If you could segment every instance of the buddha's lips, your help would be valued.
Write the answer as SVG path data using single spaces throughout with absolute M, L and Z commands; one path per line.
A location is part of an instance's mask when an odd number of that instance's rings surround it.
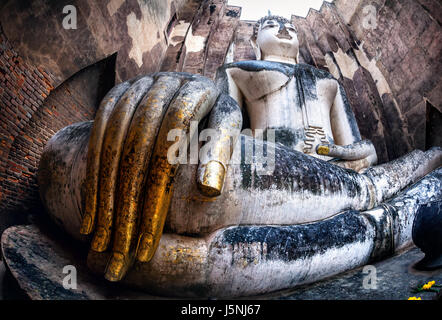
M 278 37 L 280 39 L 285 39 L 292 40 L 292 37 L 290 35 L 286 34 L 283 34 L 279 33 L 275 36 Z

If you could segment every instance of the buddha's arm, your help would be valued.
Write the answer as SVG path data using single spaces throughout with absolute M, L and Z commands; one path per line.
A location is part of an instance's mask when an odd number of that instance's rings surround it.
M 229 162 L 242 126 L 243 119 L 241 110 L 242 102 L 242 95 L 238 87 L 223 67 L 218 70 L 217 77 L 217 86 L 221 93 L 210 114 L 208 125 L 205 132 L 207 133 L 206 140 L 211 139 L 202 148 L 200 152 L 200 159 L 197 176 L 197 182 L 201 192 L 207 196 L 217 196 L 221 193 L 223 185 L 228 162 Z
M 362 140 L 355 117 L 342 86 L 337 83 L 337 88 L 336 95 L 331 108 L 330 113 L 331 127 L 335 144 L 319 144 L 316 151 L 319 154 L 334 157 L 340 159 L 336 164 L 359 171 L 376 163 L 377 159 L 376 151 L 370 140 Z

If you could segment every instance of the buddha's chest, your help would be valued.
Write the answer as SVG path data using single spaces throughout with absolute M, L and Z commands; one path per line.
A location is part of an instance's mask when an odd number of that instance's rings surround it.
M 305 130 L 313 128 L 319 128 L 331 134 L 331 130 L 330 125 L 331 121 L 330 116 L 330 111 L 333 104 L 333 99 L 332 95 L 327 93 L 327 89 L 322 80 L 311 85 L 315 87 L 308 88 L 306 93 L 305 82 L 304 85 L 294 77 L 287 81 L 284 85 L 264 94 L 265 91 L 259 91 L 263 95 L 257 99 L 252 95 L 244 94 L 244 101 L 250 121 L 251 129 L 257 129 L 276 128 L 280 127 L 291 128 L 297 130 Z
M 236 68 L 230 70 L 230 76 L 242 93 L 250 122 L 250 129 L 260 129 L 267 131 L 271 129 L 276 131 L 276 138 L 285 145 L 302 152 L 315 154 L 315 146 L 320 143 L 333 143 L 330 112 L 333 105 L 337 90 L 336 83 L 331 79 L 320 79 L 308 74 L 296 74 L 289 75 L 273 70 L 249 71 Z
M 276 94 L 286 87 L 288 83 L 293 82 L 293 76 L 289 76 L 284 73 L 274 70 L 270 70 L 250 71 L 239 68 L 233 68 L 228 70 L 229 73 L 232 79 L 241 91 L 244 97 L 247 102 L 254 102 L 265 98 L 272 94 Z

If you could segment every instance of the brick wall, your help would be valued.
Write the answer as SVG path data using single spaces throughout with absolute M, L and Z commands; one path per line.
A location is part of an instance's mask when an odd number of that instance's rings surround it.
M 392 155 L 398 155 L 411 149 L 425 149 L 429 137 L 426 136 L 427 128 L 426 106 L 428 101 L 438 110 L 442 113 L 442 62 L 441 58 L 442 50 L 442 3 L 438 0 L 362 0 L 351 2 L 352 7 L 348 7 L 349 1 L 336 0 L 335 4 L 338 12 L 342 13 L 344 23 L 350 26 L 356 38 L 360 41 L 362 49 L 380 70 L 390 88 L 390 93 L 389 97 L 380 96 L 389 100 L 382 109 L 386 119 L 384 136 L 388 137 L 391 131 L 397 138 L 402 135 L 409 139 L 409 147 L 405 150 L 399 150 Z M 374 6 L 376 13 L 376 28 L 364 29 L 363 22 L 366 17 L 363 9 L 369 5 Z M 391 142 L 390 149 L 399 142 L 407 143 L 398 138 Z M 403 123 L 394 127 L 389 126 L 398 122 L 395 118 L 402 119 Z M 392 103 L 398 105 L 392 109 Z
M 14 50 L 0 29 L 0 34 L 2 41 L 0 45 L 0 179 L 0 230 L 18 219 L 22 221 L 26 214 L 41 210 L 35 174 L 38 167 L 40 156 L 46 143 L 57 131 L 70 124 L 93 119 L 95 114 L 96 108 L 101 98 L 114 84 L 115 56 L 83 69 L 54 89 L 51 84 L 53 80 L 47 72 L 40 68 L 36 68 L 24 62 Z
M 45 127 L 50 126 L 51 120 L 46 123 L 36 123 L 36 114 L 41 112 L 41 106 L 52 90 L 53 79 L 45 70 L 31 66 L 24 62 L 8 41 L 0 25 L 0 161 L 0 212 L 12 211 L 22 204 L 23 199 L 31 189 L 35 189 L 33 178 L 38 162 L 40 150 L 49 134 Z M 31 126 L 40 127 L 45 134 L 37 134 L 30 130 Z
M 161 67 L 161 71 L 171 71 L 186 72 L 203 75 L 214 79 L 217 68 L 223 64 L 238 25 L 241 11 L 241 7 L 227 6 L 227 0 L 209 0 L 207 1 L 200 1 L 193 11 L 185 11 L 180 13 L 175 24 L 170 33 L 170 44 L 167 49 Z

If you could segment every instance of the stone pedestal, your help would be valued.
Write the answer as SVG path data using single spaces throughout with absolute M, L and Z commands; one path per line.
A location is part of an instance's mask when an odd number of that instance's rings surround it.
M 3 234 L 1 241 L 2 252 L 8 268 L 21 287 L 31 299 L 40 300 L 92 300 L 115 299 L 156 299 L 142 292 L 135 292 L 106 281 L 91 273 L 85 264 L 87 251 L 81 253 L 81 248 L 71 247 L 59 239 L 55 240 L 53 235 L 48 235 L 34 225 L 25 225 L 8 228 Z M 73 279 L 72 266 L 76 268 L 77 288 L 70 289 L 63 286 L 64 281 L 71 284 L 70 279 Z

